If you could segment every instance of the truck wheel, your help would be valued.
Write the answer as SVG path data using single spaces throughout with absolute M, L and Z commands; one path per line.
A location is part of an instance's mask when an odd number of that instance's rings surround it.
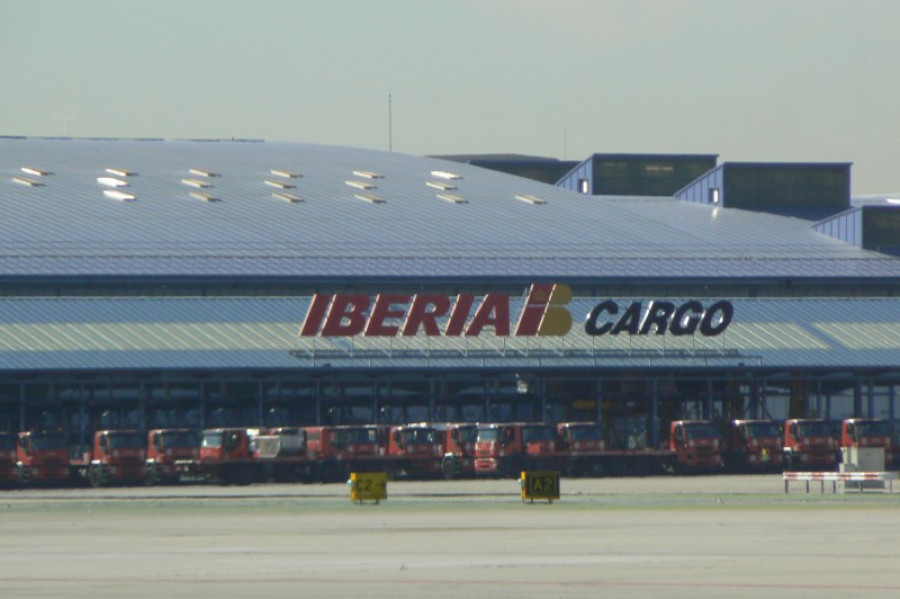
M 96 465 L 92 465 L 89 469 L 88 474 L 88 478 L 90 483 L 92 487 L 96 488 L 103 487 L 106 482 L 102 467 Z
M 153 486 L 159 483 L 161 478 L 159 470 L 155 465 L 151 465 L 146 467 L 145 471 L 144 480 L 146 486 Z
M 457 478 L 459 469 L 456 460 L 452 457 L 445 456 L 442 460 L 441 465 L 441 472 L 446 480 Z
M 18 477 L 18 481 L 21 486 L 27 486 L 31 484 L 31 470 L 27 467 L 19 467 L 17 473 Z

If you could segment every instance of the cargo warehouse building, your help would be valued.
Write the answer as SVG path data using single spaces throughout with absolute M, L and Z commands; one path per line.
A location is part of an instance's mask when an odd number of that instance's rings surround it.
M 99 428 L 262 426 L 363 422 L 561 420 L 601 420 L 612 442 L 635 447 L 658 444 L 670 419 L 813 416 L 835 420 L 853 415 L 898 420 L 900 379 L 900 206 L 886 198 L 850 199 L 850 164 L 717 164 L 717 156 L 597 155 L 574 165 L 525 163 L 532 178 L 516 176 L 516 160 L 443 159 L 347 148 L 248 141 L 5 138 L 0 149 L 0 430 L 63 429 L 75 454 Z M 566 173 L 555 186 L 536 180 L 544 177 Z

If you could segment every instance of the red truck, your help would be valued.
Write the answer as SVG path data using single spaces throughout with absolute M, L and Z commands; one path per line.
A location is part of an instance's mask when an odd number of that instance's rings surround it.
M 522 470 L 560 470 L 563 462 L 558 446 L 557 432 L 553 425 L 542 423 L 491 423 L 493 424 L 478 424 L 475 448 L 475 471 L 478 476 L 518 477 Z
M 890 470 L 896 462 L 892 440 L 892 431 L 890 423 L 886 420 L 878 419 L 851 418 L 843 420 L 841 431 L 841 447 L 876 448 L 884 448 L 885 468 Z
M 323 482 L 335 482 L 346 481 L 350 472 L 355 471 L 363 472 L 383 469 L 385 452 L 384 445 L 384 433 L 381 427 L 373 425 L 345 425 L 341 426 L 319 426 L 305 427 L 307 449 L 310 465 L 306 479 Z
M 832 429 L 828 421 L 815 419 L 788 419 L 784 427 L 784 470 L 789 471 L 827 471 L 836 470 L 837 458 L 837 445 L 833 436 Z
M 90 461 L 84 460 L 74 465 L 82 476 L 86 478 L 92 487 L 100 487 L 112 484 L 131 484 L 145 481 L 146 444 L 144 435 L 139 431 L 131 429 L 95 431 Z
M 477 425 L 473 423 L 451 423 L 443 425 L 435 425 L 442 439 L 443 455 L 441 462 L 441 470 L 445 479 L 450 479 L 475 475 L 475 446 L 477 438 Z
M 19 432 L 17 446 L 17 473 L 20 484 L 24 485 L 37 484 L 63 484 L 69 482 L 71 478 L 70 462 L 66 439 L 63 433 L 54 431 L 34 430 Z
M 185 470 L 184 465 L 197 460 L 200 452 L 200 437 L 197 431 L 189 429 L 153 429 L 148 432 L 145 471 L 145 482 L 149 485 L 178 482 Z
M 443 448 L 440 435 L 433 426 L 422 424 L 411 424 L 390 427 L 385 452 L 388 457 L 388 472 L 390 476 L 401 476 L 409 478 L 428 478 L 442 475 L 442 468 Z
M 12 485 L 18 481 L 17 468 L 17 439 L 16 435 L 9 433 L 0 433 L 0 485 L 7 486 Z
M 724 468 L 721 451 L 721 443 L 719 435 L 714 425 L 707 421 L 685 420 L 678 420 L 670 423 L 670 432 L 667 447 L 671 453 L 670 460 L 670 468 L 677 472 L 696 472 L 720 470 Z
M 780 425 L 770 420 L 755 420 L 739 419 L 729 422 L 725 434 L 723 460 L 727 469 L 732 472 L 781 472 L 783 468 L 783 434 Z

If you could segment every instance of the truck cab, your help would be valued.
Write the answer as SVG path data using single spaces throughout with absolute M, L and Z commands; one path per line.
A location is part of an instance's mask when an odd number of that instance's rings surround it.
M 383 428 L 373 425 L 339 425 L 335 426 L 309 426 L 305 428 L 307 455 L 310 461 L 311 478 L 329 482 L 345 481 L 351 471 L 368 471 L 377 467 L 385 453 Z
M 17 449 L 17 472 L 20 484 L 26 485 L 34 483 L 41 484 L 54 484 L 69 481 L 71 472 L 66 438 L 62 432 L 36 430 L 20 432 L 18 436 Z
M 92 458 L 87 472 L 88 480 L 93 487 L 98 487 L 117 482 L 133 482 L 145 479 L 146 445 L 146 437 L 137 430 L 129 429 L 121 430 L 103 430 L 95 432 L 93 445 Z
M 841 434 L 841 448 L 853 447 L 862 448 L 884 448 L 885 468 L 891 469 L 895 462 L 892 440 L 892 431 L 890 423 L 886 420 L 878 419 L 851 418 L 842 421 Z
M 200 437 L 197 431 L 189 429 L 153 429 L 148 432 L 147 441 L 146 474 L 148 484 L 177 481 L 180 475 L 178 466 L 179 462 L 191 461 L 199 458 L 200 446 Z
M 561 448 L 573 452 L 588 452 L 592 453 L 603 451 L 606 447 L 603 431 L 600 425 L 595 422 L 569 422 L 565 423 L 559 423 L 557 427 Z
M 476 445 L 475 472 L 480 475 L 507 477 L 516 476 L 524 469 L 558 469 L 560 465 L 559 442 L 556 430 L 553 425 L 542 423 L 505 423 L 478 425 Z
M 784 427 L 784 470 L 817 471 L 828 471 L 835 470 L 837 459 L 837 448 L 830 423 L 826 420 L 814 419 L 788 419 Z
M 413 425 L 390 426 L 386 454 L 393 458 L 397 472 L 413 477 L 437 475 L 441 473 L 442 447 L 440 437 L 436 429 L 428 425 L 415 424 Z
M 670 429 L 668 443 L 668 450 L 672 452 L 673 468 L 677 471 L 696 472 L 722 469 L 724 466 L 721 453 L 721 444 L 720 437 L 714 425 L 710 421 L 690 420 L 678 420 L 670 423 Z
M 244 460 L 252 458 L 251 441 L 247 428 L 217 428 L 204 430 L 202 434 L 199 455 L 201 462 L 217 462 L 231 460 Z
M 778 423 L 770 420 L 761 420 L 738 419 L 730 422 L 727 427 L 725 449 L 723 458 L 726 465 L 730 471 L 750 472 L 780 472 L 783 468 L 783 461 L 782 430 Z
M 449 423 L 438 429 L 441 433 L 443 449 L 443 455 L 441 463 L 441 469 L 445 478 L 450 479 L 462 476 L 472 476 L 475 471 L 475 448 L 477 437 L 477 425 L 473 423 Z

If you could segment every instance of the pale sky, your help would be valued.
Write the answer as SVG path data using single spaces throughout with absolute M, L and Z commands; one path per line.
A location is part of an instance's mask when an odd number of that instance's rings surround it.
M 0 0 L 0 135 L 204 138 L 237 137 L 382 149 L 413 154 L 487 153 L 507 152 L 580 160 L 596 152 L 713 153 L 722 161 L 852 162 L 853 194 L 900 193 L 900 0 L 377 0 Z

